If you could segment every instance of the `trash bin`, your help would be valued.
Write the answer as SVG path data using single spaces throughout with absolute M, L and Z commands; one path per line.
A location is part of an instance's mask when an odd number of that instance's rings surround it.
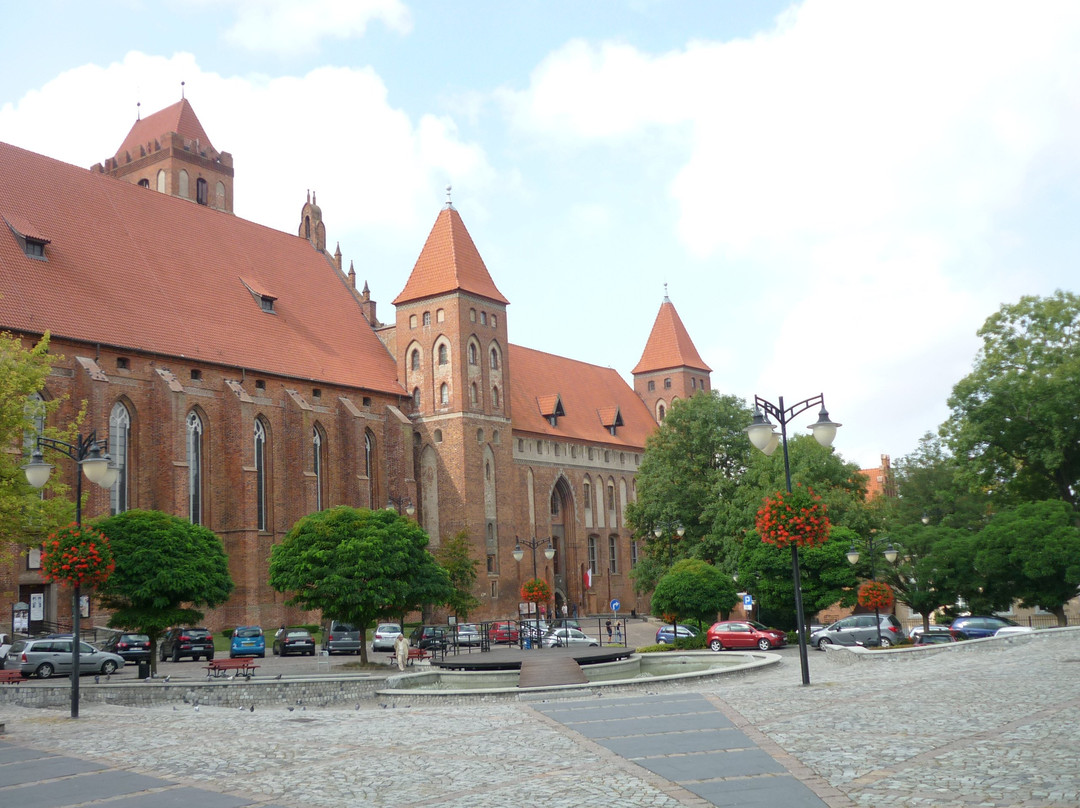
M 531 649 L 532 645 L 532 641 L 531 637 L 527 636 L 523 640 L 523 645 L 524 649 Z
M 151 676 L 151 664 L 149 660 L 140 660 L 138 663 L 138 678 L 145 679 Z

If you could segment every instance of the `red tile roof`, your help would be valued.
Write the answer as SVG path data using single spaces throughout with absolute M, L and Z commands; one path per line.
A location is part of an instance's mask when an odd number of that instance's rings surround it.
M 265 227 L 219 211 L 0 143 L 0 213 L 23 217 L 51 239 L 42 262 L 25 255 L 9 229 L 0 227 L 0 327 L 37 334 L 49 330 L 57 337 L 90 342 L 379 391 L 401 393 L 395 361 L 367 323 L 342 274 L 305 239 Z M 254 290 L 275 295 L 274 313 L 264 312 L 241 278 Z
M 497 289 L 457 210 L 448 206 L 441 211 L 430 233 L 403 291 L 392 302 L 396 305 L 451 292 L 462 291 L 504 304 L 510 303 Z
M 711 368 L 702 360 L 678 314 L 669 299 L 665 297 L 659 310 L 642 356 L 631 373 L 637 374 L 682 367 L 687 367 L 711 373 Z
M 115 155 L 119 162 L 123 162 L 122 157 L 126 152 L 130 152 L 133 158 L 138 158 L 138 148 L 161 140 L 170 133 L 175 132 L 190 141 L 198 141 L 201 147 L 209 154 L 216 154 L 204 129 L 189 102 L 183 99 L 175 104 L 136 121 Z
M 656 429 L 656 423 L 645 404 L 615 370 L 511 344 L 509 348 L 509 366 L 512 370 L 511 387 L 512 422 L 514 430 L 566 439 L 618 445 L 639 449 L 644 446 L 646 437 Z M 552 426 L 537 405 L 537 401 L 553 394 L 556 390 L 565 414 L 557 418 L 557 426 Z M 613 421 L 615 412 L 620 415 L 623 423 L 612 436 L 603 421 Z

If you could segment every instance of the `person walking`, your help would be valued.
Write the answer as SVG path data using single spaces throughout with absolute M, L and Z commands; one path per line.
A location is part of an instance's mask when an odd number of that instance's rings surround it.
M 609 645 L 612 641 L 613 635 L 613 628 L 611 620 L 606 620 L 606 629 Z
M 405 671 L 408 660 L 409 652 L 409 642 L 406 636 L 402 633 L 397 636 L 394 642 L 394 650 L 397 664 L 400 671 Z
M 565 601 L 564 601 L 561 608 L 561 614 L 564 619 L 568 617 L 568 607 Z
M 615 625 L 615 639 L 618 644 L 623 644 L 622 622 L 618 621 Z

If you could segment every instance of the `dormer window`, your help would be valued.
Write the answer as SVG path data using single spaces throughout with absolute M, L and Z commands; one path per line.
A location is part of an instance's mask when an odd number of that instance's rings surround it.
M 274 313 L 274 302 L 276 298 L 268 295 L 260 295 L 260 301 L 261 309 L 265 312 Z
M 47 260 L 45 248 L 51 241 L 30 222 L 21 216 L 5 213 L 2 217 L 16 237 L 25 255 L 38 260 Z
M 540 412 L 546 419 L 551 427 L 557 427 L 558 423 L 558 418 L 565 415 L 565 411 L 558 393 L 539 397 L 537 401 Z

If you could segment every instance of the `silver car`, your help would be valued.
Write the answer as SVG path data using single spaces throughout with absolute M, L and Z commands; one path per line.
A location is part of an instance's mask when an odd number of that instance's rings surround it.
M 574 645 L 599 646 L 599 641 L 585 634 L 581 630 L 570 628 L 559 628 L 551 631 L 544 637 L 543 641 L 544 647 L 564 647 Z
M 40 678 L 48 678 L 54 675 L 70 675 L 73 664 L 72 642 L 70 638 L 55 638 L 19 640 L 12 644 L 4 660 L 4 670 L 19 670 L 25 676 L 36 676 Z M 125 665 L 125 660 L 119 655 L 99 650 L 84 642 L 80 642 L 80 674 L 100 674 L 109 675 Z
M 873 613 L 851 615 L 813 632 L 808 639 L 811 646 L 820 649 L 830 644 L 850 646 L 854 645 L 871 646 L 878 646 L 878 622 Z M 891 614 L 881 614 L 880 618 L 880 647 L 890 647 L 906 637 L 906 632 L 897 618 Z

